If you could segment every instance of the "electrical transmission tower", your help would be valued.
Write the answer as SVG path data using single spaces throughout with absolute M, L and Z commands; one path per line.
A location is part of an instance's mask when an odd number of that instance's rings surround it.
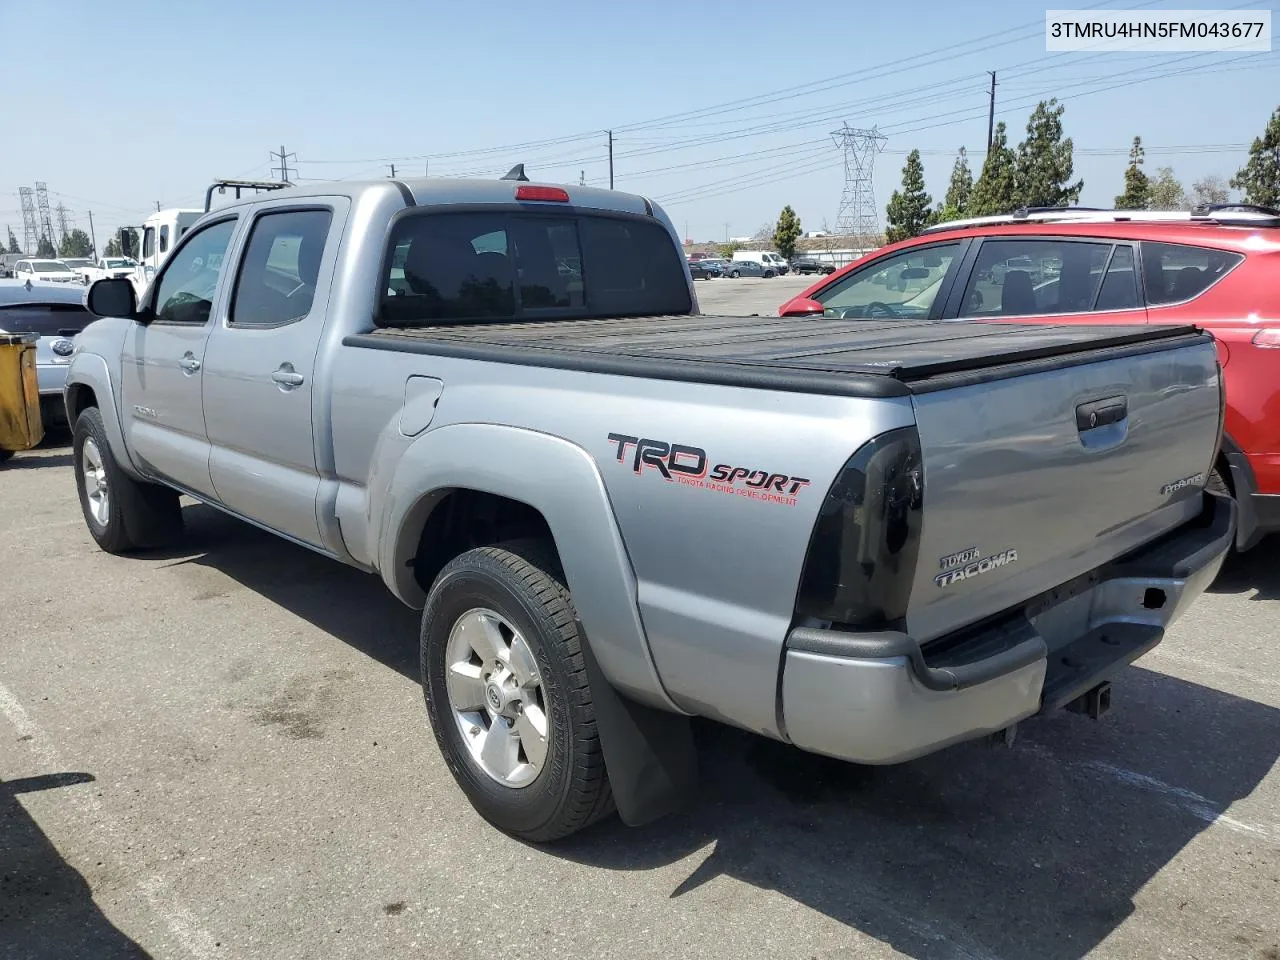
M 68 211 L 64 204 L 59 203 L 55 210 L 59 232 L 59 240 L 67 237 L 69 230 L 69 226 Z M 71 221 L 71 228 L 74 228 L 74 218 Z
M 19 193 L 23 218 L 23 252 L 32 256 L 37 250 L 39 239 L 39 230 L 33 189 L 29 187 L 19 187 Z
M 878 245 L 879 212 L 874 199 L 873 176 L 875 155 L 882 151 L 887 138 L 874 127 L 867 129 L 850 128 L 846 122 L 840 129 L 832 132 L 833 139 L 843 152 L 845 180 L 837 215 L 836 228 L 840 234 L 856 237 L 860 248 L 870 248 Z
M 280 165 L 273 169 L 273 173 L 278 173 L 281 181 L 286 183 L 290 183 L 290 173 L 296 175 L 296 169 L 291 169 L 289 165 L 289 160 L 296 160 L 296 153 L 287 153 L 284 146 L 281 145 L 279 152 L 271 152 L 270 155 L 273 161 L 278 160 Z
M 38 212 L 39 226 L 43 237 L 56 246 L 57 244 L 54 233 L 46 183 L 38 180 L 35 184 L 36 203 Z

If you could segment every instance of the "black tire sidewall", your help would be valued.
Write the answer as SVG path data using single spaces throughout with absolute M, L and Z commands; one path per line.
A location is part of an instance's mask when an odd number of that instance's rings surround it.
M 119 492 L 124 478 L 111 453 L 100 411 L 95 407 L 88 407 L 80 414 L 73 427 L 73 467 L 76 485 L 84 520 L 91 535 L 100 546 L 107 550 L 116 550 L 124 546 L 125 534 L 119 499 Z M 104 525 L 97 522 L 89 507 L 83 467 L 83 451 L 85 440 L 93 438 L 99 452 L 107 477 L 109 504 L 108 522 Z
M 483 817 L 503 830 L 518 834 L 536 834 L 557 816 L 569 792 L 574 768 L 573 758 L 575 731 L 570 712 L 570 686 L 562 659 L 553 651 L 555 628 L 542 605 L 502 574 L 490 557 L 475 557 L 475 551 L 454 561 L 435 583 L 424 610 L 421 637 L 421 664 L 423 688 L 434 735 L 452 775 Z M 506 787 L 490 778 L 473 759 L 454 718 L 445 685 L 447 640 L 454 625 L 463 614 L 481 606 L 500 614 L 523 635 L 538 663 L 550 725 L 547 763 L 533 783 L 521 788 Z

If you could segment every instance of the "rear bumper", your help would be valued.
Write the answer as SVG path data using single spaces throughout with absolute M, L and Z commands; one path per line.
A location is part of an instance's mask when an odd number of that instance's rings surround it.
M 1231 499 L 1205 494 L 1205 508 L 1198 520 L 1123 558 L 1058 587 L 994 621 L 932 642 L 924 649 L 907 634 L 896 632 L 855 633 L 796 627 L 788 637 L 782 684 L 782 711 L 787 738 L 803 749 L 860 763 L 887 764 L 902 762 L 965 740 L 996 732 L 1032 715 L 1064 705 L 1099 685 L 1160 642 L 1166 630 L 1214 580 L 1235 537 L 1236 505 Z

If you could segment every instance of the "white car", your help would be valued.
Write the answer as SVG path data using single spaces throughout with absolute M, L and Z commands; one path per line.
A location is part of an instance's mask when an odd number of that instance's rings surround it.
M 84 283 L 89 284 L 100 279 L 126 279 L 132 275 L 137 266 L 137 261 L 127 257 L 102 257 L 81 272 L 84 278 Z
M 72 269 L 78 276 L 80 282 L 85 283 L 85 270 L 95 264 L 92 258 L 60 258 L 60 262 Z
M 14 279 L 21 281 L 67 283 L 82 283 L 80 275 L 67 265 L 57 260 L 49 259 L 29 259 L 17 261 L 14 268 Z

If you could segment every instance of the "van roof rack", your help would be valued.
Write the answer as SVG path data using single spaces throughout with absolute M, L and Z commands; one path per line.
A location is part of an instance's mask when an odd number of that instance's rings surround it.
M 1011 224 L 1064 222 L 1077 223 L 1150 222 L 1180 222 L 1263 227 L 1280 227 L 1280 211 L 1266 206 L 1239 203 L 1201 205 L 1191 210 L 1168 211 L 1128 210 L 1073 206 L 1053 207 L 1022 207 L 1006 214 L 968 218 L 932 225 L 922 232 L 929 233 L 972 227 Z
M 234 189 L 236 199 L 241 199 L 242 191 L 251 189 L 255 192 L 275 190 L 293 187 L 292 183 L 288 181 L 260 181 L 236 179 L 220 179 L 214 181 L 206 191 L 204 210 L 207 214 L 211 208 L 212 199 L 215 190 L 219 193 L 225 193 L 227 189 Z

